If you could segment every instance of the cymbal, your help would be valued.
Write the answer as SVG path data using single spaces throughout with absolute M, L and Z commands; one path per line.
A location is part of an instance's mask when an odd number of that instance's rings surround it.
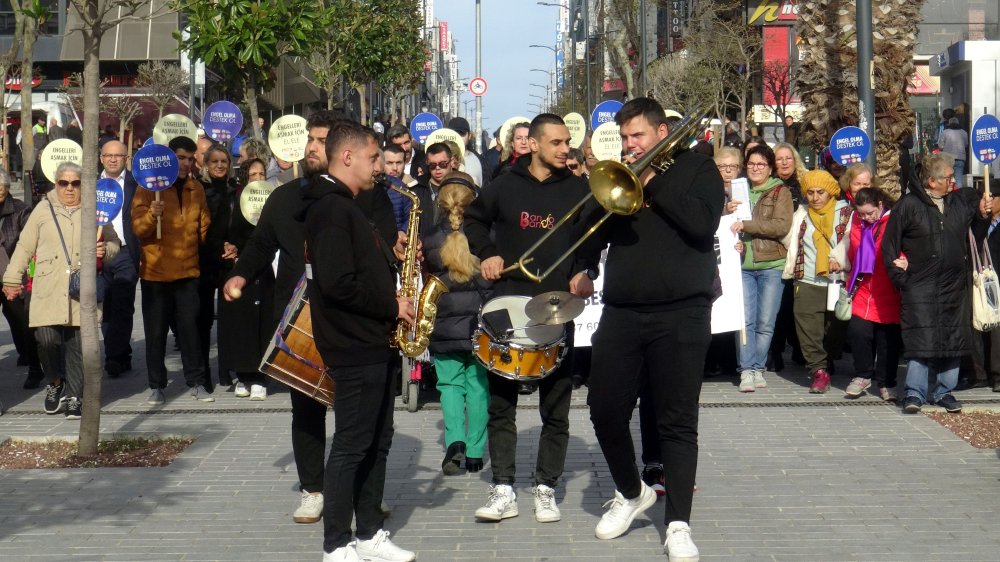
M 586 303 L 583 299 L 568 292 L 560 291 L 553 291 L 540 294 L 530 300 L 525 307 L 525 314 L 534 322 L 549 325 L 556 325 L 565 323 L 574 319 L 584 311 Z

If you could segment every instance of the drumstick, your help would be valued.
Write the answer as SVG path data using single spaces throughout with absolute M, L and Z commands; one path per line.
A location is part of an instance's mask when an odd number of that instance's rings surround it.
M 162 238 L 162 215 L 156 217 L 157 224 L 156 225 L 156 237 L 158 240 Z M 155 194 L 155 201 L 158 202 L 161 200 L 159 190 Z

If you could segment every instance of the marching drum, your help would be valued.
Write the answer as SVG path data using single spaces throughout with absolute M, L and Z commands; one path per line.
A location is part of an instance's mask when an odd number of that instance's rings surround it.
M 565 329 L 562 325 L 539 325 L 528 317 L 524 309 L 531 299 L 525 296 L 501 296 L 493 299 L 484 304 L 478 316 L 478 328 L 472 336 L 473 354 L 487 369 L 505 378 L 516 381 L 537 381 L 552 373 L 561 363 L 567 351 Z
M 312 398 L 329 407 L 333 407 L 334 393 L 334 384 L 317 350 L 313 336 L 309 301 L 306 295 L 306 277 L 303 275 L 298 284 L 259 367 L 261 372 Z

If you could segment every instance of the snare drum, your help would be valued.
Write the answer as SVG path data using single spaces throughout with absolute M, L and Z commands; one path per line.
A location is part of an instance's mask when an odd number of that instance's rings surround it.
M 567 351 L 565 329 L 562 325 L 537 325 L 525 314 L 525 307 L 531 299 L 525 296 L 503 296 L 492 299 L 483 305 L 478 317 L 478 328 L 472 336 L 473 354 L 489 370 L 505 378 L 516 381 L 536 381 L 552 373 L 561 363 Z M 509 314 L 512 330 L 508 333 L 493 333 L 493 329 L 484 319 L 484 314 L 504 310 Z

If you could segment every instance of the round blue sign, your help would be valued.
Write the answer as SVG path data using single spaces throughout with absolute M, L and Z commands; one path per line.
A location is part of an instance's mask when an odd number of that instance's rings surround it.
M 206 110 L 202 127 L 207 135 L 215 141 L 224 142 L 230 141 L 238 135 L 243 126 L 243 118 L 238 106 L 228 101 L 217 101 L 209 106 Z
M 434 114 L 430 113 L 421 113 L 413 117 L 410 124 L 410 132 L 414 141 L 422 145 L 425 143 L 428 136 L 437 129 L 442 128 L 443 124 L 440 118 Z
M 105 225 L 113 221 L 121 211 L 124 203 L 124 194 L 122 186 L 113 178 L 103 178 L 98 180 L 96 190 L 96 195 L 97 225 Z
M 155 144 L 154 140 L 152 136 L 151 136 L 146 139 L 142 145 L 142 147 L 146 147 Z
M 602 124 L 608 122 L 613 122 L 616 114 L 621 109 L 623 105 L 620 101 L 614 100 L 606 100 L 597 105 L 591 115 L 591 130 L 596 130 Z
M 829 148 L 832 157 L 842 165 L 846 166 L 865 161 L 871 149 L 871 142 L 866 132 L 858 127 L 849 126 L 842 128 L 835 132 L 831 139 Z
M 170 187 L 178 177 L 179 163 L 175 153 L 168 147 L 161 145 L 154 144 L 149 146 L 141 148 L 133 157 L 132 173 L 139 186 L 152 191 L 161 191 Z
M 971 142 L 972 152 L 979 161 L 983 163 L 989 163 L 996 159 L 1000 150 L 1000 121 L 996 116 L 989 114 L 985 114 L 977 119 L 971 132 Z

